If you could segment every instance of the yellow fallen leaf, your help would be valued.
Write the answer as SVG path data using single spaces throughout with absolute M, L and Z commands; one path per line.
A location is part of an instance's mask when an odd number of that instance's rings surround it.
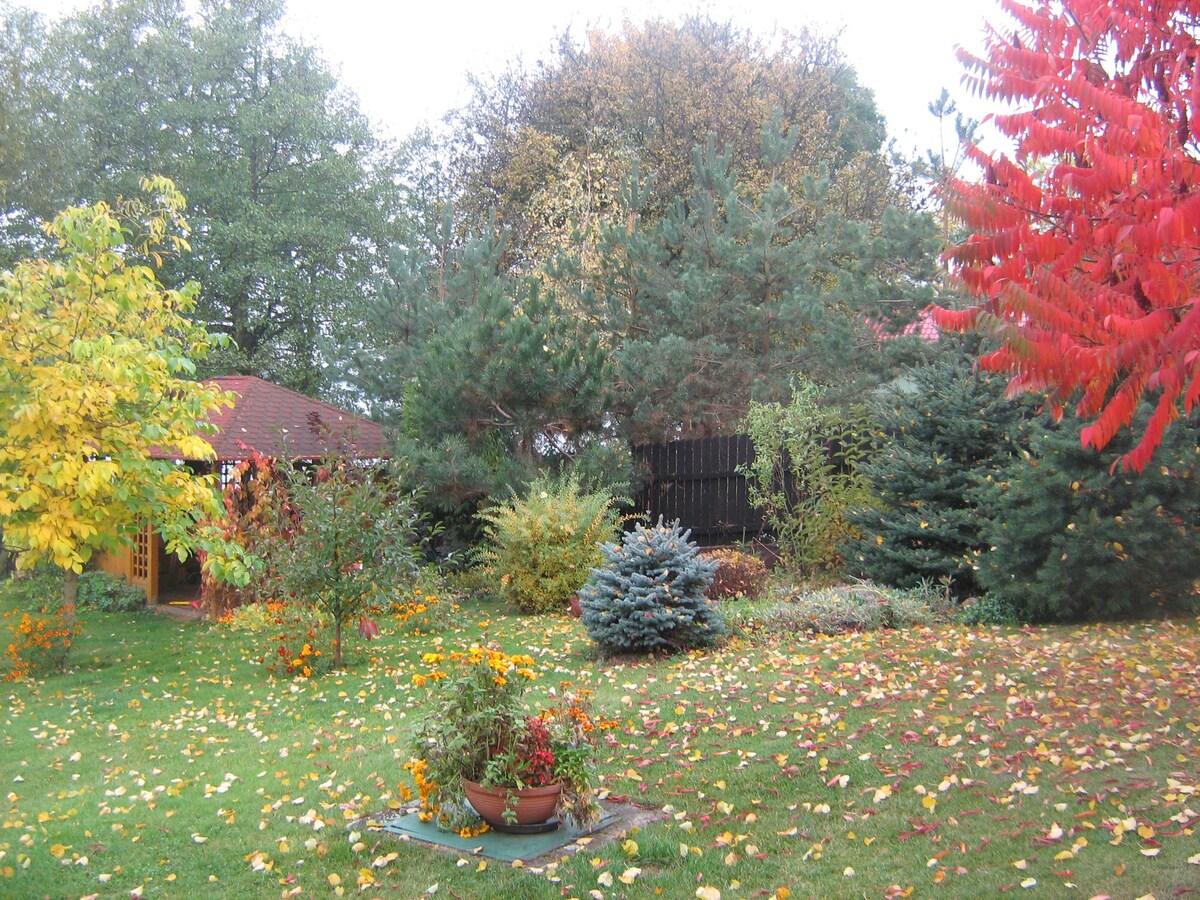
M 609 887 L 613 886 L 614 878 L 610 872 L 606 871 L 598 875 L 597 882 L 604 887 Z
M 710 886 L 700 886 L 695 893 L 695 897 L 701 900 L 721 900 L 721 893 L 717 888 Z
M 342 878 L 336 873 L 329 873 L 327 876 L 327 881 L 330 885 L 335 887 L 341 884 Z
M 627 856 L 631 857 L 636 856 L 639 850 L 639 846 L 636 841 L 627 838 L 621 845 L 622 850 Z
M 629 867 L 617 879 L 625 885 L 631 885 L 641 873 L 641 869 L 637 867 Z

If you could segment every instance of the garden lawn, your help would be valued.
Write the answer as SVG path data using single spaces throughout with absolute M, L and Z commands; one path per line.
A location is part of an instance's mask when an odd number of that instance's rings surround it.
M 302 679 L 274 678 L 257 663 L 253 637 L 152 615 L 86 615 L 70 672 L 41 681 L 4 684 L 0 765 L 4 794 L 0 849 L 0 896 L 309 896 L 507 898 L 576 897 L 990 897 L 1012 890 L 1023 896 L 1165 897 L 1200 886 L 1200 795 L 1200 625 L 1198 621 L 1015 630 L 950 627 L 820 638 L 739 636 L 718 650 L 663 659 L 610 662 L 595 659 L 578 622 L 564 617 L 520 618 L 493 607 L 466 606 L 444 633 L 422 636 L 386 626 L 345 673 Z M 615 720 L 600 767 L 611 794 L 666 810 L 662 822 L 550 865 L 519 868 L 407 844 L 368 827 L 362 818 L 401 804 L 412 787 L 402 766 L 426 690 L 414 684 L 422 653 L 482 639 L 535 655 L 542 672 L 534 691 L 566 682 L 594 690 L 598 708 Z

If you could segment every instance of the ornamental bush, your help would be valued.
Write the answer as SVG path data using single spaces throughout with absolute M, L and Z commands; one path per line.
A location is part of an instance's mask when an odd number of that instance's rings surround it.
M 612 495 L 602 490 L 585 493 L 574 476 L 557 479 L 541 476 L 530 483 L 523 496 L 514 495 L 507 503 L 499 504 L 480 514 L 488 544 L 479 552 L 486 574 L 494 581 L 501 597 L 513 603 L 521 612 L 534 613 L 565 610 L 571 597 L 587 581 L 589 570 L 600 562 L 599 543 L 612 538 L 621 520 Z
M 702 553 L 703 557 L 717 563 L 717 568 L 706 595 L 711 599 L 716 600 L 738 597 L 752 599 L 760 596 L 765 586 L 768 574 L 766 566 L 759 556 L 727 548 L 720 548 Z
M 147 610 L 146 595 L 141 588 L 131 585 L 123 579 L 106 572 L 95 571 L 84 573 L 80 576 L 77 601 L 80 606 L 86 606 L 102 612 L 138 612 Z
M 11 635 L 0 664 L 0 676 L 6 681 L 14 681 L 29 677 L 38 677 L 62 671 L 65 667 L 72 641 L 76 633 L 76 625 L 64 615 L 62 600 L 62 571 L 40 566 L 24 576 L 0 581 L 0 623 Z
M 769 632 L 801 632 L 832 635 L 850 632 L 862 632 L 880 629 L 901 629 L 919 626 L 928 626 L 949 620 L 952 605 L 948 594 L 927 581 L 915 588 L 903 590 L 867 583 L 838 586 L 796 594 L 767 612 L 762 621 Z
M 858 533 L 847 514 L 852 509 L 870 506 L 875 502 L 872 487 L 862 470 L 871 453 L 870 425 L 861 410 L 831 406 L 823 402 L 824 388 L 801 375 L 793 384 L 793 395 L 790 404 L 752 402 L 741 426 L 749 435 L 754 449 L 754 460 L 738 469 L 745 476 L 749 502 L 763 513 L 765 524 L 777 540 L 784 563 L 809 575 L 838 572 L 843 564 L 841 545 Z
M 675 651 L 714 644 L 728 632 L 719 610 L 705 595 L 718 564 L 700 556 L 696 545 L 689 541 L 690 531 L 682 532 L 677 521 L 668 526 L 661 519 L 653 528 L 638 524 L 633 531 L 625 534 L 620 544 L 606 544 L 601 547 L 604 562 L 593 571 L 579 594 L 583 624 L 592 640 L 607 654 L 632 652 Z

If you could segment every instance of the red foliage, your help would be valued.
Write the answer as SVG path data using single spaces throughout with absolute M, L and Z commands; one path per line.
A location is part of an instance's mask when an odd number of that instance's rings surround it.
M 969 148 L 985 176 L 982 184 L 953 179 L 944 188 L 945 203 L 974 233 L 946 254 L 952 268 L 979 305 L 967 311 L 935 310 L 935 319 L 943 329 L 989 329 L 1002 339 L 1002 348 L 979 361 L 984 368 L 1011 373 L 1010 391 L 1047 390 L 1055 414 L 1071 399 L 1079 416 L 1092 420 L 1081 436 L 1085 445 L 1100 449 L 1131 420 L 1143 395 L 1157 400 L 1157 407 L 1138 443 L 1122 462 L 1140 472 L 1157 448 L 1166 427 L 1200 400 L 1200 100 L 1197 66 L 1200 0 L 1068 0 L 1027 5 L 1017 0 L 1000 0 L 1016 27 L 1010 32 L 988 29 L 985 59 L 959 50 L 969 85 L 982 96 L 1010 103 L 1015 111 L 989 117 L 1016 148 L 1012 158 Z
M 275 469 L 273 461 L 251 448 L 249 458 L 239 463 L 231 474 L 223 491 L 223 501 L 226 517 L 218 523 L 224 537 L 241 545 L 251 552 L 260 552 L 270 542 L 286 538 L 294 523 L 294 516 L 287 500 L 281 477 Z M 275 573 L 262 572 L 248 587 L 238 588 L 215 581 L 207 572 L 202 577 L 201 603 L 215 619 L 242 603 L 274 599 Z
M 755 598 L 761 594 L 765 586 L 768 575 L 766 566 L 760 558 L 754 555 L 727 548 L 722 548 L 701 553 L 703 557 L 718 562 L 718 567 L 706 593 L 710 600 L 719 600 L 741 596 Z

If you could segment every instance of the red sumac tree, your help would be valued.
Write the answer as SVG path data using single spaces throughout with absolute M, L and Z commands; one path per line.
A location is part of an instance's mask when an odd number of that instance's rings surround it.
M 983 57 L 960 51 L 968 85 L 982 96 L 1009 103 L 1009 111 L 988 117 L 1014 147 L 1010 154 L 991 154 L 974 145 L 969 152 L 984 174 L 978 182 L 950 178 L 943 191 L 947 208 L 967 225 L 971 236 L 947 253 L 949 264 L 978 305 L 964 310 L 938 309 L 935 318 L 945 328 L 990 330 L 1000 339 L 1000 348 L 980 359 L 983 368 L 1010 373 L 1010 392 L 1045 391 L 1056 415 L 1070 401 L 1089 423 L 1082 433 L 1083 445 L 1102 449 L 1119 429 L 1130 424 L 1143 397 L 1155 407 L 1135 447 L 1121 461 L 1139 472 L 1150 460 L 1168 425 L 1195 406 L 1200 394 L 1200 83 L 1197 73 L 1200 0 L 1000 0 L 1013 25 L 1010 29 L 988 28 Z

